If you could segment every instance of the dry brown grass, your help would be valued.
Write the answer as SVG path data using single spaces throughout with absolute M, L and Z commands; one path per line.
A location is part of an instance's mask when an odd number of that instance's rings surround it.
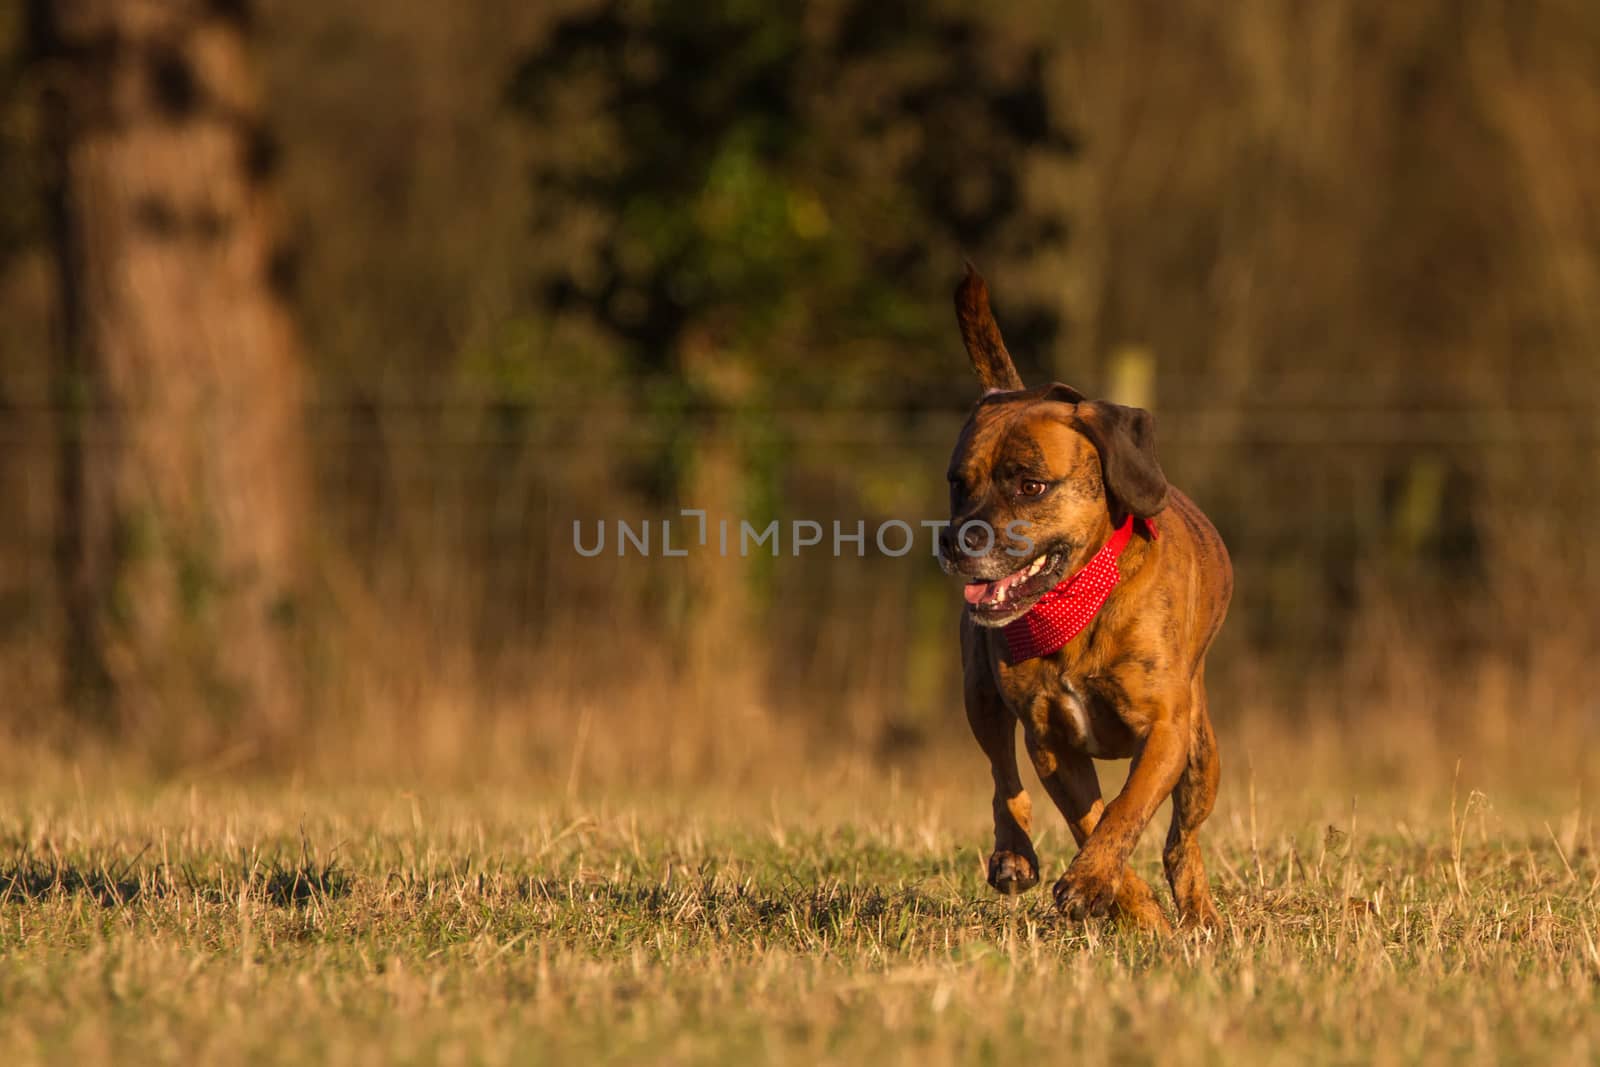
M 1227 777 L 1205 844 L 1226 928 L 1215 940 L 1148 941 L 1101 925 L 1072 926 L 1054 916 L 1045 893 L 999 900 L 983 886 L 980 864 L 988 844 L 986 773 L 976 749 L 954 740 L 890 761 L 801 755 L 779 728 L 708 742 L 681 768 L 645 754 L 667 740 L 650 704 L 635 704 L 626 734 L 598 708 L 537 743 L 528 733 L 479 733 L 437 764 L 377 768 L 387 745 L 418 751 L 445 732 L 329 752 L 288 778 L 253 775 L 243 757 L 154 777 L 119 760 L 8 748 L 0 825 L 0 1041 L 18 1063 L 78 1060 L 257 1062 L 1010 1062 L 1039 1056 L 1164 1062 L 1591 1062 L 1596 1055 L 1600 869 L 1589 798 L 1598 762 L 1574 735 L 1526 740 L 1523 750 L 1459 747 L 1390 715 L 1344 730 L 1310 713 L 1297 730 L 1219 714 Z M 1071 848 L 1053 813 L 1038 838 L 1048 877 L 1060 874 Z M 1158 831 L 1142 841 L 1135 865 L 1159 879 Z

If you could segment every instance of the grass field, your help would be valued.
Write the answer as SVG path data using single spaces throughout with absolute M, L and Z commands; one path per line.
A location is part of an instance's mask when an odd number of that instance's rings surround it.
M 679 789 L 652 794 L 486 787 L 441 790 L 196 781 L 152 785 L 63 774 L 0 793 L 0 1044 L 11 1062 L 539 1062 L 1015 1063 L 1034 1062 L 1591 1062 L 1600 1056 L 1600 859 L 1574 788 L 1552 783 L 1505 798 L 1479 796 L 1447 771 L 1423 786 L 1366 791 L 1228 780 L 1206 846 L 1225 929 L 1215 940 L 1152 941 L 1099 924 L 1075 927 L 1056 918 L 1043 891 L 1010 901 L 990 895 L 979 871 L 988 844 L 986 776 L 976 755 L 902 777 L 847 769 L 764 790 Z M 1070 851 L 1053 812 L 1038 837 L 1048 879 L 1058 875 Z M 1137 867 L 1158 879 L 1157 833 L 1146 834 Z

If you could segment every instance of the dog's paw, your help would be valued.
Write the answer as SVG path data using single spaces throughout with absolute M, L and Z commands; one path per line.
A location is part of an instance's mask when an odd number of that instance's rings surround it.
M 1061 914 L 1074 921 L 1111 915 L 1115 907 L 1121 880 L 1121 870 L 1104 871 L 1095 865 L 1081 862 L 1081 853 L 1079 859 L 1074 861 L 1053 887 L 1054 902 Z
M 1193 899 L 1183 902 L 1180 906 L 1180 922 L 1185 928 L 1210 932 L 1220 931 L 1222 927 L 1221 916 L 1207 891 Z
M 1016 895 L 1034 888 L 1038 883 L 1037 863 L 1029 857 L 1009 851 L 995 851 L 988 860 L 988 882 L 997 891 L 1005 895 Z

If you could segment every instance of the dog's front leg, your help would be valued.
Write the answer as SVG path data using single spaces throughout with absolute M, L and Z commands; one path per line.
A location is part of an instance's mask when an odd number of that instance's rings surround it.
M 1080 850 L 1093 834 L 1105 812 L 1100 785 L 1093 761 L 1087 754 L 1071 750 L 1056 753 L 1044 751 L 1030 740 L 1029 751 L 1042 783 L 1066 819 Z M 1130 868 L 1123 865 L 1112 916 L 1130 922 L 1136 927 L 1160 933 L 1170 932 L 1170 926 L 1149 885 Z
M 1063 914 L 1074 920 L 1111 913 L 1128 860 L 1136 842 L 1162 801 L 1172 792 L 1188 761 L 1189 743 L 1187 710 L 1174 707 L 1152 716 L 1153 722 L 1144 738 L 1124 788 L 1106 808 L 1100 820 L 1069 867 L 1054 887 L 1055 902 Z
M 987 880 L 994 889 L 1006 895 L 1022 893 L 1038 884 L 1039 863 L 1030 838 L 1031 802 L 1021 783 L 1016 752 L 1016 721 L 984 674 L 972 678 L 970 665 L 964 688 L 967 716 L 973 733 L 990 762 L 994 786 L 993 808 L 994 830 L 994 849 L 987 862 Z

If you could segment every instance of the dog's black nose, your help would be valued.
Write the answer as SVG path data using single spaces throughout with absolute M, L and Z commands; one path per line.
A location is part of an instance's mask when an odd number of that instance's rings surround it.
M 940 533 L 940 551 L 948 558 L 954 559 L 958 555 L 982 555 L 992 548 L 992 535 L 985 523 L 973 520 L 957 526 L 945 526 Z
M 969 554 L 981 554 L 987 552 L 992 546 L 992 535 L 985 524 L 975 521 L 962 526 L 959 535 L 959 539 L 965 551 Z

